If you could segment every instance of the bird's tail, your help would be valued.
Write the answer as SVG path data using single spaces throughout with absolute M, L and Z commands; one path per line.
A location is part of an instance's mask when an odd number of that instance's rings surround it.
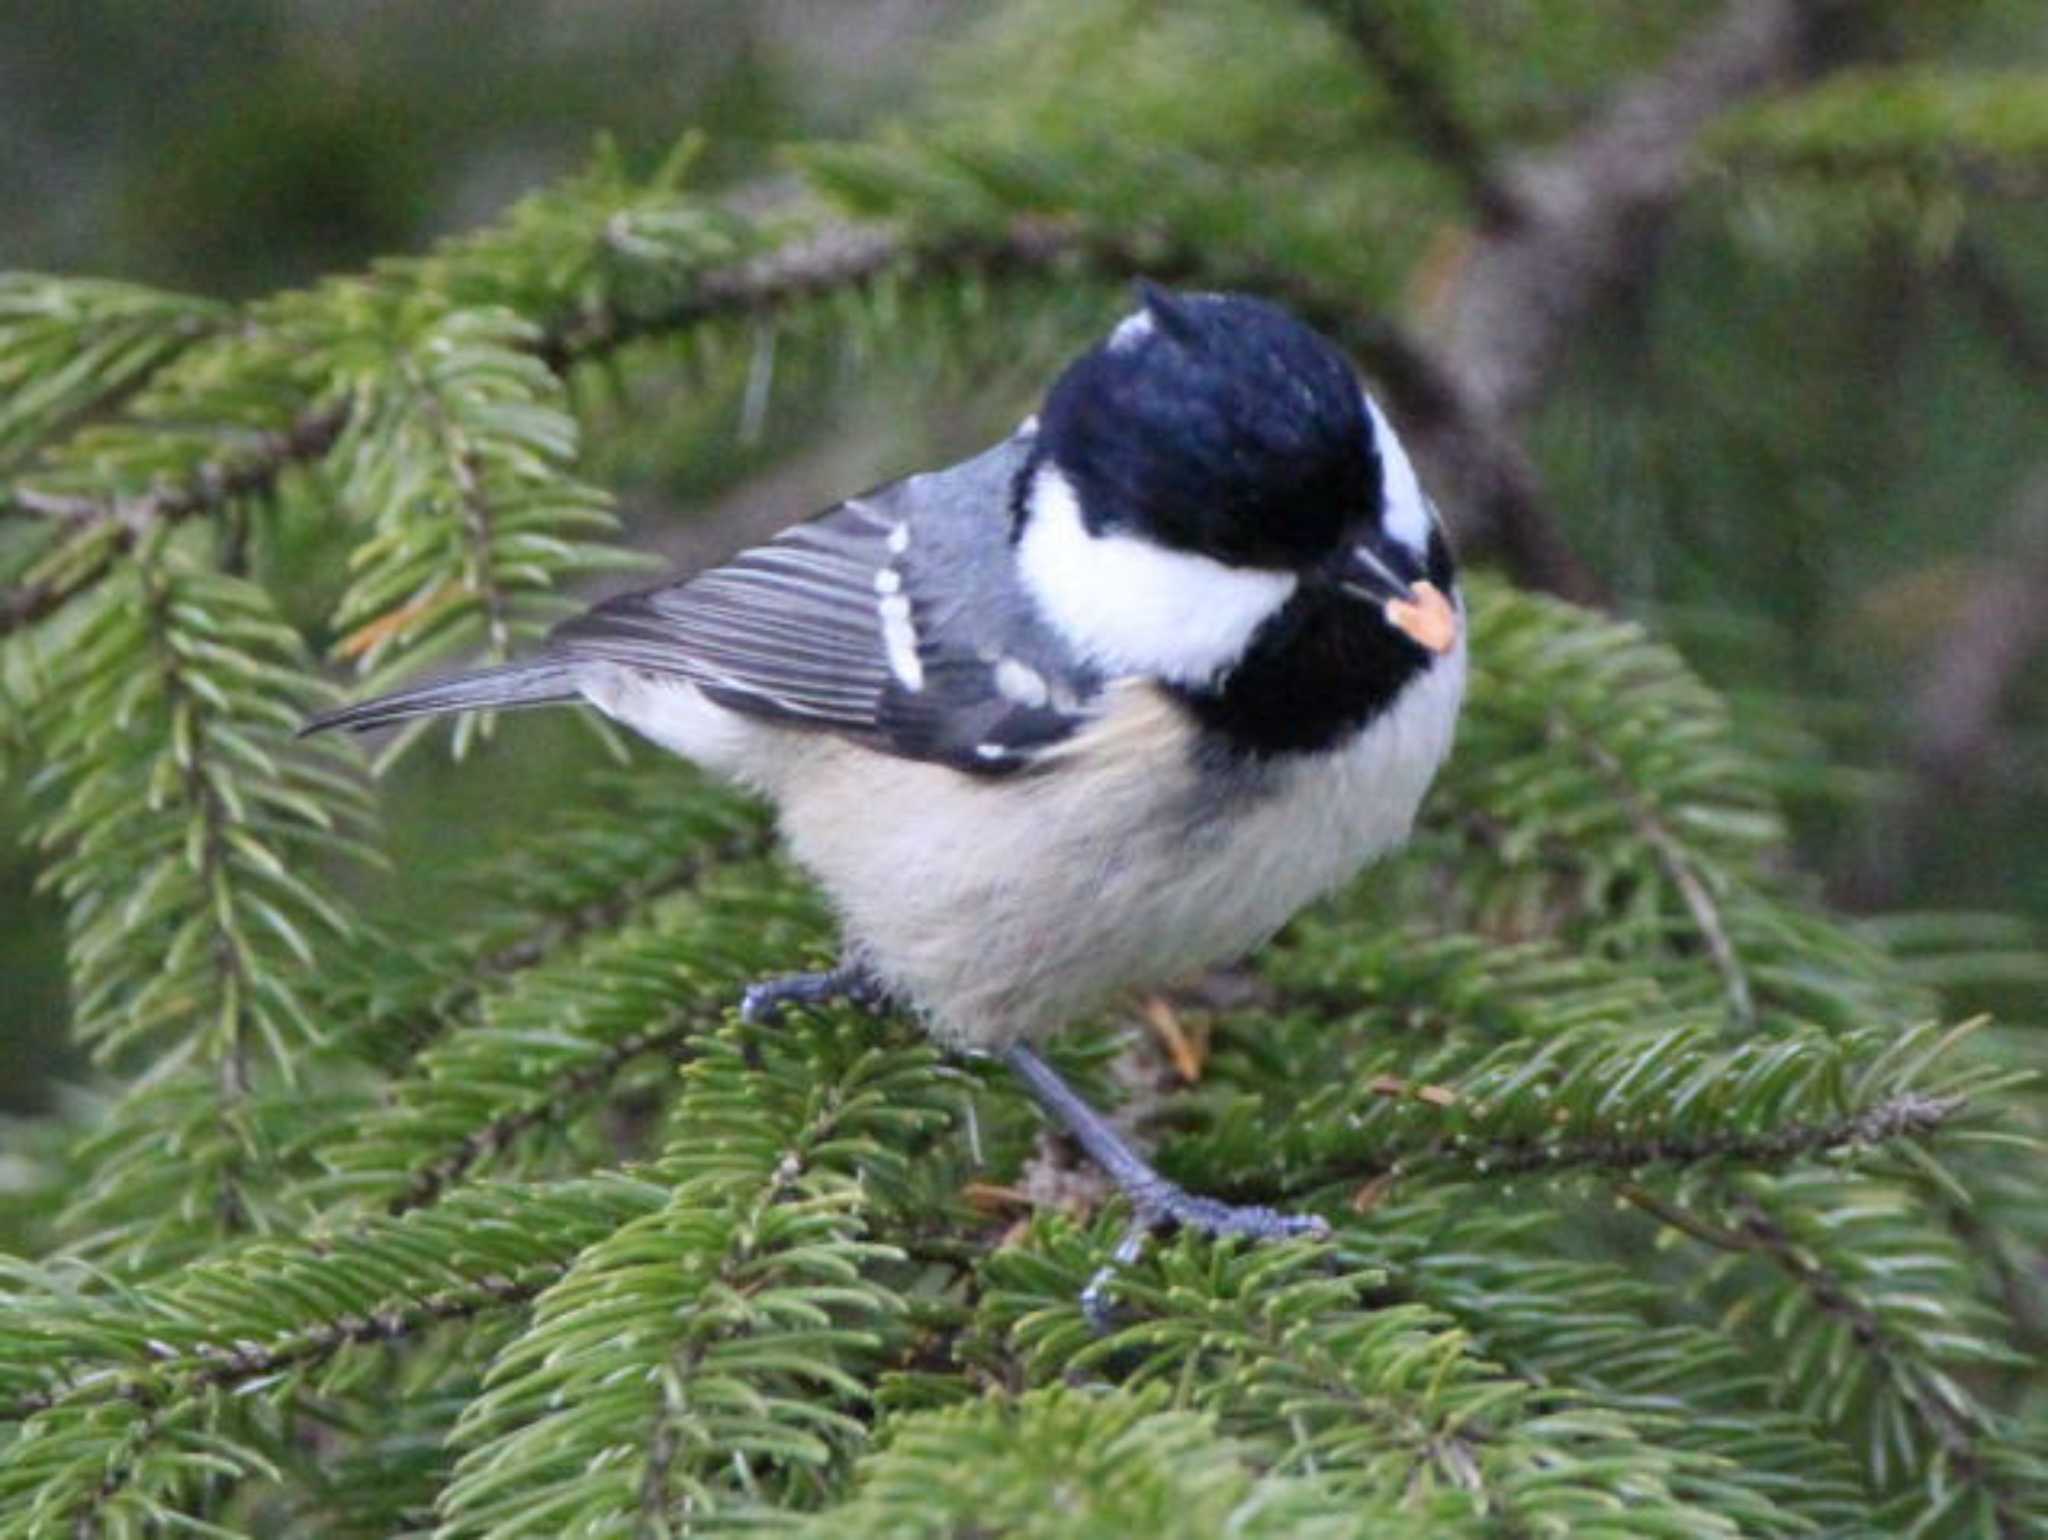
M 571 666 L 561 660 L 542 657 L 445 677 L 312 716 L 299 730 L 301 736 L 336 728 L 360 731 L 411 718 L 472 709 L 514 708 L 560 703 L 579 699 Z

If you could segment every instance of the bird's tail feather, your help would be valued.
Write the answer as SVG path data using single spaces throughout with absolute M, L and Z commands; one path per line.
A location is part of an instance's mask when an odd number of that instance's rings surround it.
M 440 678 L 313 716 L 299 729 L 302 736 L 336 728 L 360 731 L 411 718 L 472 709 L 499 709 L 555 704 L 579 699 L 571 666 L 559 659 L 537 658 Z

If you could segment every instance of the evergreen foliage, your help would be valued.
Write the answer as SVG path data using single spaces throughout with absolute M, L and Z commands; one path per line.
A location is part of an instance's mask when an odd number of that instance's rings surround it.
M 616 154 L 445 248 L 238 309 L 96 281 L 11 275 L 0 286 L 0 686 L 43 869 L 68 918 L 73 1019 L 104 1090 L 22 1130 L 1 1212 L 0 1534 L 669 1535 L 743 1528 L 804 1535 L 2000 1535 L 2048 1532 L 2037 1282 L 2048 1234 L 2033 1187 L 2043 1113 L 2024 1028 L 1960 1018 L 1942 963 L 2025 972 L 2019 943 L 1982 924 L 1856 924 L 1829 911 L 1792 862 L 1778 804 L 1797 777 L 1647 630 L 1480 574 L 1470 582 L 1475 675 L 1459 744 L 1410 851 L 1308 914 L 1221 987 L 1181 1004 L 1172 1067 L 1121 1009 L 1054 1045 L 1063 1068 L 1156 1136 L 1162 1168 L 1198 1189 L 1326 1214 L 1325 1243 L 1161 1242 L 1118 1280 L 1114 1329 L 1091 1332 L 1079 1292 L 1121 1233 L 1121 1211 L 1053 1201 L 1061 1159 L 1014 1086 L 846 1006 L 742 1026 L 742 984 L 831 956 L 831 922 L 747 801 L 630 744 L 545 827 L 521 833 L 402 926 L 380 912 L 381 837 L 358 750 L 293 732 L 317 702 L 532 639 L 589 572 L 629 567 L 605 478 L 640 449 L 631 418 L 672 392 L 691 447 L 905 358 L 921 383 L 1057 355 L 1119 312 L 1130 274 L 1263 286 L 1340 331 L 1411 414 L 1443 408 L 1429 355 L 1392 321 L 1453 228 L 1531 219 L 1499 145 L 1564 142 L 1599 97 L 1688 44 L 1689 7 L 1542 4 L 1488 29 L 1454 7 L 1213 0 L 1184 7 L 1024 0 L 960 42 L 925 104 L 865 142 L 805 147 L 803 201 L 745 215 L 688 186 L 691 144 L 646 178 Z M 1987 164 L 2039 177 L 2041 82 L 1867 71 L 1718 115 L 1698 164 L 1780 185 L 1898 176 L 1959 200 Z M 466 721 L 451 736 L 481 787 L 496 753 Z

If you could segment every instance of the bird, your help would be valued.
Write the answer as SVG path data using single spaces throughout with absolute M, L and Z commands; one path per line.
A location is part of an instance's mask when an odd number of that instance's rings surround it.
M 909 1011 L 945 1050 L 1004 1059 L 1031 1096 L 1125 1193 L 1134 1218 L 1115 1258 L 1130 1261 L 1151 1232 L 1180 1228 L 1266 1240 L 1327 1232 L 1322 1219 L 1192 1194 L 1163 1176 L 1047 1063 L 1040 1045 L 1125 990 L 1162 984 L 1253 951 L 1305 905 L 1402 843 L 1452 742 L 1467 675 L 1466 617 L 1446 530 L 1391 422 L 1341 349 L 1281 306 L 1250 294 L 1175 290 L 1141 282 L 1135 309 L 1059 373 L 1034 413 L 1003 441 L 971 458 L 851 497 L 694 577 L 605 600 L 557 627 L 533 656 L 416 685 L 310 718 L 303 731 L 364 730 L 427 714 L 582 703 L 773 804 L 785 845 L 827 895 L 842 927 L 839 965 L 749 986 L 740 1010 L 752 1022 L 837 997 Z

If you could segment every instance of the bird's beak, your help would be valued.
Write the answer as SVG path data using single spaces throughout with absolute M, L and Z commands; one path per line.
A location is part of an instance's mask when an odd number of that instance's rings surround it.
M 1347 549 L 1337 580 L 1340 587 L 1351 596 L 1380 605 L 1389 624 L 1429 651 L 1440 654 L 1450 651 L 1458 639 L 1460 624 L 1457 610 L 1448 598 L 1426 579 L 1410 583 L 1402 579 L 1369 544 L 1360 543 Z

